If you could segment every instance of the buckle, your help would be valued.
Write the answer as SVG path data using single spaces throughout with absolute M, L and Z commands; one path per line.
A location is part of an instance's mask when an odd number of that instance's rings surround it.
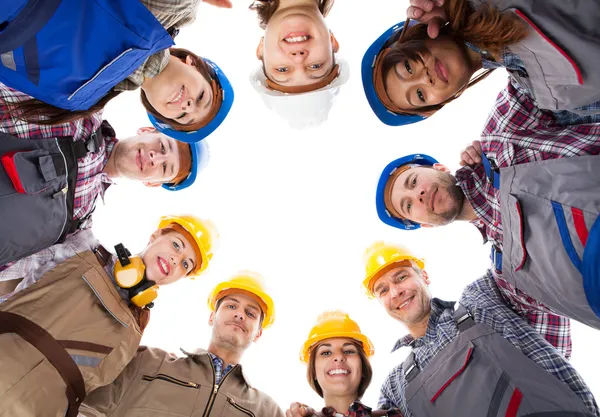
M 94 153 L 95 153 L 97 149 L 96 145 L 97 133 L 95 130 L 87 140 L 86 143 L 86 147 L 89 152 Z

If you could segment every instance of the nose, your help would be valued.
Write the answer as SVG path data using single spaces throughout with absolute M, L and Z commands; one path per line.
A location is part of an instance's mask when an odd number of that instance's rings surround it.
M 339 351 L 336 355 L 335 353 L 334 359 L 333 357 L 334 362 L 338 363 L 342 363 L 346 361 L 346 359 L 344 355 L 340 352 Z
M 426 85 L 432 85 L 434 84 L 433 77 L 431 76 L 429 68 L 427 66 L 423 65 L 419 74 L 418 78 L 420 82 Z
M 304 49 L 297 49 L 289 52 L 289 55 L 293 62 L 300 64 L 302 63 L 308 58 L 309 54 L 308 50 Z
M 194 110 L 196 102 L 192 98 L 188 98 L 188 99 L 182 102 L 182 105 L 181 110 L 187 112 L 191 112 Z
M 390 294 L 392 298 L 396 298 L 400 296 L 404 293 L 404 290 L 403 290 L 395 285 L 392 285 L 390 289 Z
M 236 309 L 234 314 L 234 318 L 240 320 L 240 321 L 244 321 L 245 319 L 245 317 L 241 309 Z
M 172 254 L 170 257 L 170 261 L 173 267 L 176 267 L 181 264 L 181 263 L 183 259 L 183 254 Z
M 160 152 L 159 152 L 152 150 L 148 152 L 148 153 L 151 164 L 154 166 L 163 162 L 166 160 L 166 155 L 164 155 Z

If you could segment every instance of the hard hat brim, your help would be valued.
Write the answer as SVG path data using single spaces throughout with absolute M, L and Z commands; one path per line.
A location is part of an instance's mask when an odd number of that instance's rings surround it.
M 384 197 L 385 188 L 390 175 L 398 168 L 406 164 L 417 164 L 425 166 L 431 166 L 439 162 L 428 155 L 422 154 L 412 154 L 395 160 L 388 164 L 383 170 L 378 182 L 376 193 L 376 205 L 377 213 L 381 221 L 386 224 L 393 227 L 404 230 L 415 230 L 421 227 L 418 223 L 405 219 L 400 219 L 393 217 L 386 207 Z
M 161 132 L 179 141 L 190 143 L 198 142 L 207 137 L 217 129 L 226 118 L 233 104 L 234 98 L 234 91 L 230 82 L 223 71 L 213 62 L 205 58 L 202 58 L 206 64 L 212 67 L 218 79 L 223 95 L 221 106 L 215 117 L 204 127 L 195 131 L 188 132 L 175 130 L 168 124 L 159 121 L 152 115 L 148 113 L 149 120 L 155 128 Z
M 374 346 L 368 337 L 361 333 L 349 332 L 343 332 L 331 332 L 325 333 L 309 338 L 304 344 L 300 353 L 300 360 L 305 363 L 309 363 L 310 354 L 314 346 L 319 343 L 328 339 L 337 338 L 349 338 L 357 341 L 362 344 L 364 350 L 367 357 L 371 357 L 374 353 Z
M 191 168 L 189 176 L 178 184 L 162 184 L 163 188 L 170 191 L 178 191 L 189 187 L 194 183 L 199 172 L 201 172 L 206 166 L 210 158 L 210 154 L 207 141 L 203 140 L 203 141 L 193 143 L 189 143 L 192 161 Z
M 363 89 L 368 102 L 372 110 L 382 123 L 391 126 L 399 126 L 406 125 L 422 121 L 425 117 L 418 115 L 397 114 L 387 109 L 378 97 L 374 87 L 373 76 L 373 68 L 377 57 L 383 48 L 385 44 L 393 35 L 402 30 L 405 22 L 403 21 L 393 26 L 384 32 L 380 37 L 375 40 L 367 50 L 363 57 L 361 67 Z
M 270 327 L 273 323 L 275 319 L 274 303 L 271 297 L 263 291 L 240 283 L 233 283 L 226 281 L 217 285 L 213 290 L 210 295 L 207 303 L 211 311 L 214 311 L 218 300 L 220 299 L 219 295 L 227 290 L 240 290 L 248 292 L 259 298 L 266 306 L 266 311 L 263 311 L 264 317 L 262 325 L 263 329 Z

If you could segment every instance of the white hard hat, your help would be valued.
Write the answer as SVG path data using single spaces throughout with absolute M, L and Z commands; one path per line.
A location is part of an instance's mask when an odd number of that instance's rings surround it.
M 268 108 L 287 120 L 291 127 L 300 129 L 307 127 L 319 125 L 327 119 L 330 110 L 341 87 L 349 79 L 349 64 L 345 59 L 339 58 L 336 54 L 336 63 L 339 67 L 339 75 L 328 85 L 315 91 L 293 94 L 273 90 L 267 87 L 266 82 L 266 77 L 261 63 L 250 73 L 250 82 L 261 97 Z

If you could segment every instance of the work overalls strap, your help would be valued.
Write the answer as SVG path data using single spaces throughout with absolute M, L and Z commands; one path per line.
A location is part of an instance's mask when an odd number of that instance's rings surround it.
M 79 408 L 86 396 L 84 380 L 78 367 L 64 347 L 43 328 L 22 316 L 8 312 L 0 311 L 0 334 L 13 333 L 18 335 L 37 349 L 54 367 L 62 378 L 66 385 L 66 394 L 68 402 L 68 408 L 64 417 L 77 417 Z
M 461 417 L 465 415 L 496 417 L 522 417 L 534 415 L 541 412 L 565 416 L 592 416 L 581 399 L 565 384 L 529 358 L 520 350 L 491 328 L 484 324 L 475 322 L 472 316 L 466 309 L 459 307 L 454 315 L 459 331 L 452 341 L 436 353 L 423 369 L 414 368 L 406 378 L 404 393 L 406 404 L 412 415 L 422 417 Z
M 500 174 L 498 170 L 487 157 L 484 152 L 482 155 L 482 163 L 487 177 L 493 187 L 498 190 L 500 189 Z M 491 252 L 490 256 L 494 267 L 498 272 L 502 271 L 502 252 L 492 244 Z

